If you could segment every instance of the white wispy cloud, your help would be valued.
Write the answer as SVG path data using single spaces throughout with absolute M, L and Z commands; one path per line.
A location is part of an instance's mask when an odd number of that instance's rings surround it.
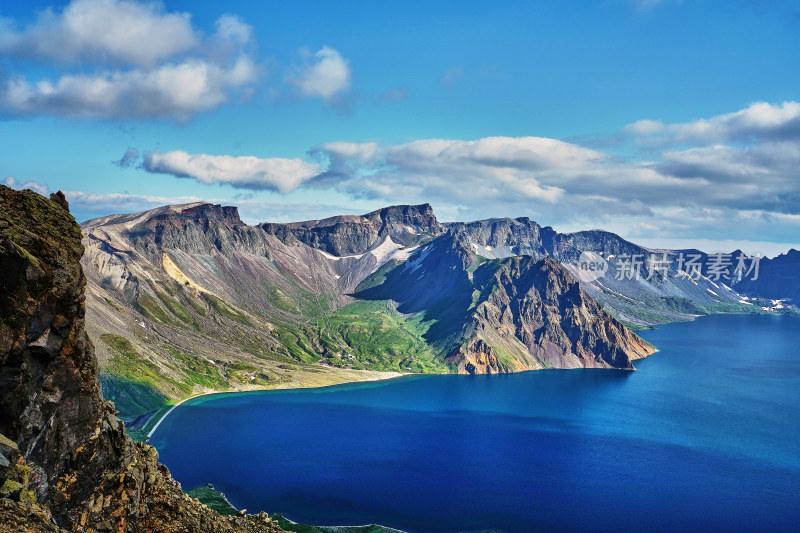
M 30 180 L 23 182 L 21 182 L 12 176 L 7 176 L 2 183 L 11 188 L 20 190 L 23 189 L 30 189 L 43 195 L 49 195 L 49 189 L 47 185 Z
M 164 153 L 154 152 L 144 154 L 142 166 L 145 170 L 152 173 L 167 174 L 183 178 L 190 178 L 205 184 L 227 184 L 237 188 L 256 190 L 268 190 L 286 193 L 296 189 L 306 181 L 319 174 L 322 170 L 320 166 L 300 159 L 274 158 L 260 158 L 252 156 L 239 156 L 196 154 L 191 154 L 181 151 L 172 151 Z
M 402 84 L 394 88 L 386 91 L 385 91 L 379 95 L 375 100 L 378 102 L 383 102 L 402 101 L 406 99 L 410 93 L 410 88 L 406 84 Z
M 164 118 L 187 121 L 197 114 L 214 109 L 240 96 L 248 96 L 258 76 L 258 70 L 251 55 L 252 28 L 233 15 L 223 15 L 216 22 L 216 32 L 205 39 L 192 25 L 189 13 L 167 13 L 161 4 L 124 0 L 74 0 L 61 11 L 45 10 L 28 28 L 16 29 L 12 20 L 0 20 L 0 54 L 7 59 L 21 58 L 39 62 L 59 74 L 29 78 L 12 70 L 0 82 L 0 113 L 11 116 L 53 115 L 71 118 L 122 119 L 153 119 Z
M 442 77 L 441 81 L 444 88 L 449 89 L 453 87 L 457 83 L 464 79 L 464 68 L 461 66 L 455 66 L 450 68 L 446 71 Z
M 656 141 L 664 143 L 714 143 L 723 141 L 765 139 L 800 139 L 800 102 L 784 102 L 780 104 L 772 104 L 764 102 L 758 102 L 738 111 L 683 123 L 664 123 L 660 121 L 646 119 L 635 122 L 623 128 L 622 133 L 649 142 Z
M 302 65 L 298 66 L 295 73 L 290 79 L 290 83 L 297 87 L 305 97 L 318 98 L 329 101 L 350 89 L 352 72 L 348 61 L 336 49 L 325 46 L 313 54 L 308 51 L 301 51 L 302 59 Z

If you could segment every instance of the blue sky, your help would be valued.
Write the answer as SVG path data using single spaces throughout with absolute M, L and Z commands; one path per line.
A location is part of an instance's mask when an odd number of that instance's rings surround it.
M 14 186 L 66 191 L 77 219 L 200 199 L 238 205 L 246 222 L 296 220 L 367 211 L 389 204 L 430 202 L 442 220 L 527 216 L 563 231 L 604 227 L 643 244 L 726 248 L 743 243 L 746 249 L 771 253 L 800 243 L 800 9 L 792 2 L 662 0 L 574 2 L 296 2 L 290 3 L 94 0 L 38 1 L 5 3 L 0 11 L 0 179 Z

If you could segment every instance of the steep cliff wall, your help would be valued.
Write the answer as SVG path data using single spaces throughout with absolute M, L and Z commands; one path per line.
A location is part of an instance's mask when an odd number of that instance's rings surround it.
M 68 205 L 61 193 L 53 194 L 49 200 L 31 191 L 15 191 L 0 185 L 0 435 L 0 523 L 21 531 L 67 530 L 72 531 L 188 532 L 207 531 L 281 531 L 265 515 L 225 518 L 186 496 L 158 460 L 155 448 L 129 440 L 112 404 L 102 399 L 94 350 L 85 333 L 85 278 L 79 262 L 83 251 L 80 229 L 68 211 Z

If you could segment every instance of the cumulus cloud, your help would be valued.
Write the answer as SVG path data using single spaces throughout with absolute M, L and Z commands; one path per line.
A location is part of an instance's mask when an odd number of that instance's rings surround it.
M 244 23 L 237 17 L 229 14 L 220 17 L 215 24 L 217 31 L 217 36 L 222 39 L 241 44 L 246 44 L 253 41 L 253 27 Z
M 166 13 L 161 3 L 147 3 L 130 0 L 74 0 L 61 11 L 46 10 L 28 27 L 17 31 L 7 18 L 0 24 L 6 31 L 0 32 L 0 53 L 7 58 L 23 58 L 38 61 L 60 73 L 35 79 L 12 73 L 0 80 L 0 112 L 8 116 L 56 115 L 70 118 L 125 119 L 153 119 L 164 118 L 186 121 L 199 113 L 211 110 L 251 92 L 258 71 L 250 54 L 253 29 L 233 15 L 223 15 L 216 22 L 216 33 L 204 40 L 192 24 L 188 13 Z
M 161 3 L 144 3 L 128 0 L 74 0 L 60 12 L 48 9 L 41 13 L 32 24 L 21 30 L 10 29 L 0 35 L 0 52 L 11 56 L 67 62 L 92 61 L 148 67 L 163 59 L 196 46 L 199 41 L 199 36 L 192 26 L 189 13 L 165 13 Z
M 185 121 L 200 112 L 209 110 L 229 101 L 233 90 L 242 87 L 255 79 L 255 67 L 247 57 L 242 56 L 229 67 L 194 58 L 181 63 L 165 65 L 152 70 L 109 71 L 96 74 L 64 75 L 54 82 L 45 79 L 32 84 L 19 76 L 6 81 L 0 92 L 0 108 L 11 114 L 22 115 L 48 114 L 76 118 L 126 119 L 133 118 L 172 118 Z
M 300 90 L 303 95 L 313 98 L 319 98 L 328 101 L 349 90 L 351 86 L 351 69 L 347 60 L 335 49 L 326 46 L 311 55 L 308 51 L 303 51 L 303 64 L 296 69 L 295 75 L 291 77 L 290 82 Z
M 192 155 L 182 151 L 172 151 L 163 153 L 155 152 L 145 154 L 143 160 L 143 168 L 150 173 L 170 174 L 177 177 L 194 179 L 205 184 L 223 183 L 238 188 L 254 190 L 267 190 L 288 193 L 321 172 L 319 165 L 306 162 L 301 159 L 271 158 L 264 159 L 251 156 L 237 156 L 197 154 Z

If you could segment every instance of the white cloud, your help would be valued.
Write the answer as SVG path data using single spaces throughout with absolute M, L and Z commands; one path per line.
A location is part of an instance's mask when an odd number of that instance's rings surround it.
M 267 159 L 216 156 L 183 154 L 159 168 L 151 164 L 149 170 L 192 177 L 204 183 L 225 182 L 244 189 L 290 191 L 297 189 L 333 191 L 355 199 L 389 203 L 431 203 L 452 216 L 465 219 L 489 216 L 529 216 L 546 224 L 559 224 L 571 227 L 613 227 L 627 233 L 636 231 L 693 232 L 704 226 L 710 231 L 723 231 L 705 209 L 737 221 L 737 232 L 755 219 L 760 232 L 771 222 L 797 229 L 793 218 L 800 215 L 800 138 L 793 138 L 788 128 L 797 105 L 791 102 L 778 106 L 761 105 L 697 122 L 714 124 L 719 135 L 735 138 L 736 142 L 699 143 L 650 154 L 649 160 L 625 157 L 563 141 L 538 137 L 490 137 L 474 140 L 428 139 L 402 144 L 340 141 L 321 144 L 308 152 L 317 164 L 287 159 L 279 169 Z M 656 122 L 639 122 L 635 131 L 645 136 L 666 127 Z M 705 139 L 712 139 L 708 128 L 700 127 Z M 750 240 L 764 240 L 758 235 L 750 235 Z M 698 130 L 693 122 L 686 129 Z
M 13 56 L 67 62 L 92 61 L 148 67 L 161 60 L 196 46 L 200 39 L 192 26 L 189 13 L 165 13 L 162 4 L 154 2 L 145 3 L 128 0 L 74 0 L 59 13 L 49 9 L 41 13 L 33 24 L 20 31 L 10 29 L 0 36 L 0 53 Z
M 494 137 L 471 141 L 433 139 L 392 146 L 383 146 L 373 143 L 326 143 L 314 149 L 313 153 L 328 156 L 330 174 L 318 182 L 323 186 L 333 182 L 337 188 L 355 195 L 390 198 L 392 194 L 409 195 L 422 201 L 426 198 L 445 198 L 468 205 L 477 202 L 499 201 L 520 202 L 535 200 L 550 203 L 556 202 L 564 195 L 564 185 L 572 181 L 587 182 L 603 174 L 597 171 L 610 163 L 610 156 L 572 144 L 552 139 L 529 137 L 519 138 Z
M 779 105 L 762 102 L 757 102 L 744 109 L 735 112 L 689 122 L 668 124 L 652 120 L 640 120 L 623 128 L 623 134 L 635 136 L 650 142 L 654 141 L 668 143 L 712 143 L 735 140 L 800 138 L 800 102 L 785 102 Z
M 60 12 L 46 10 L 27 28 L 17 31 L 8 19 L 0 20 L 0 53 L 9 58 L 19 57 L 43 62 L 47 68 L 36 72 L 61 71 L 57 74 L 30 79 L 12 72 L 0 81 L 0 112 L 10 116 L 52 115 L 80 119 L 142 119 L 165 118 L 187 121 L 199 113 L 211 110 L 251 93 L 258 71 L 250 55 L 253 29 L 233 15 L 223 15 L 216 22 L 216 33 L 206 39 L 192 26 L 189 13 L 166 13 L 161 4 L 124 0 L 74 0 Z
M 351 70 L 348 61 L 335 49 L 326 46 L 312 55 L 305 52 L 304 64 L 298 68 L 296 73 L 290 80 L 306 97 L 319 98 L 329 101 L 351 88 Z
M 21 183 L 12 176 L 8 176 L 3 180 L 3 184 L 11 188 L 19 190 L 30 189 L 40 194 L 45 196 L 49 194 L 49 187 L 45 184 L 41 184 L 34 181 L 28 181 Z
M 253 39 L 253 30 L 252 26 L 245 24 L 237 17 L 233 15 L 222 15 L 216 22 L 217 36 L 223 39 L 242 44 L 250 43 Z
M 145 170 L 152 173 L 170 174 L 179 177 L 194 179 L 205 184 L 225 183 L 234 187 L 255 190 L 268 190 L 287 193 L 297 188 L 304 182 L 319 174 L 322 169 L 316 164 L 306 162 L 301 159 L 269 158 L 263 159 L 252 156 L 238 156 L 197 154 L 192 155 L 182 151 L 172 151 L 164 153 L 157 152 L 145 154 L 143 164 Z
M 243 55 L 233 64 L 226 67 L 200 59 L 191 59 L 179 64 L 164 65 L 152 70 L 111 71 L 88 75 L 64 75 L 54 82 L 47 80 L 31 83 L 19 77 L 10 79 L 0 91 L 0 108 L 17 115 L 49 114 L 73 118 L 125 119 L 132 118 L 169 118 L 187 120 L 197 113 L 212 109 L 230 101 L 232 92 L 255 80 L 256 74 L 255 66 Z

